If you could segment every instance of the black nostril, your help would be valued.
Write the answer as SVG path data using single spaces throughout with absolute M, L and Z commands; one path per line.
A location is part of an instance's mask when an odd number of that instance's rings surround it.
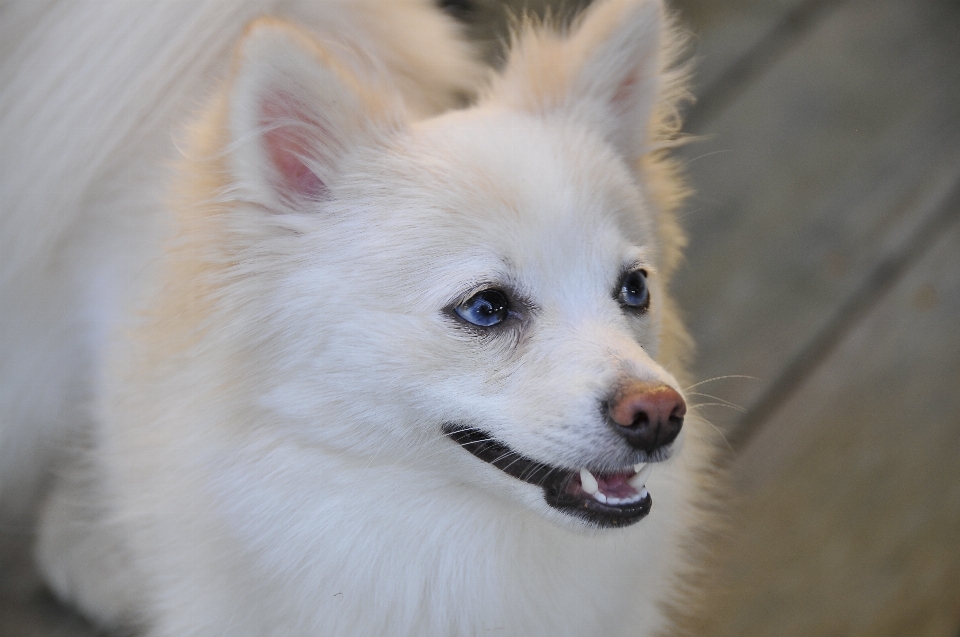
M 665 385 L 652 385 L 638 381 L 629 383 L 618 389 L 610 401 L 606 403 L 608 420 L 613 427 L 632 447 L 649 453 L 674 441 L 682 428 L 683 418 L 686 412 L 686 405 L 678 392 Z
M 615 425 L 617 432 L 633 447 L 644 451 L 650 453 L 663 443 L 659 441 L 663 437 L 661 432 L 662 428 L 659 422 L 653 421 L 652 423 L 648 414 L 644 412 L 638 412 L 629 426 Z
M 664 421 L 653 421 L 645 414 L 638 414 L 633 423 L 626 427 L 614 424 L 616 431 L 634 448 L 650 453 L 673 442 L 682 430 L 683 417 L 673 416 Z
M 673 414 L 669 418 L 660 428 L 657 446 L 663 446 L 672 443 L 680 433 L 683 422 L 683 417 Z
M 640 411 L 636 415 L 633 421 L 627 428 L 630 429 L 637 429 L 649 425 L 650 421 L 649 417 L 646 412 Z

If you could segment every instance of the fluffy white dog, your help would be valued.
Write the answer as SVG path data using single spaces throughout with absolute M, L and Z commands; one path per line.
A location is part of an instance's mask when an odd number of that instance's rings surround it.
M 598 1 L 565 37 L 533 26 L 522 28 L 503 71 L 488 81 L 444 17 L 423 2 L 248 2 L 230 7 L 206 0 L 192 3 L 73 3 L 5 8 L 2 128 L 4 136 L 2 474 L 7 512 L 25 508 L 47 449 L 68 448 L 41 517 L 37 558 L 51 588 L 103 627 L 136 627 L 149 637 L 303 635 L 652 635 L 666 626 L 663 603 L 675 586 L 709 445 L 698 421 L 689 416 L 678 380 L 686 339 L 665 290 L 682 242 L 671 215 L 683 192 L 663 151 L 676 133 L 670 32 L 656 0 Z M 202 104 L 171 168 L 173 123 Z M 230 56 L 240 25 L 266 10 L 285 19 L 261 18 L 250 23 Z M 473 107 L 449 110 L 459 99 L 476 94 Z

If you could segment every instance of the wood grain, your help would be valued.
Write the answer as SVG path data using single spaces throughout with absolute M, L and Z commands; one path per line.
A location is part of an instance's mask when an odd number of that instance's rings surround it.
M 697 371 L 700 379 L 739 374 L 757 378 L 703 384 L 699 390 L 749 409 L 774 383 L 783 369 L 804 352 L 842 305 L 864 285 L 878 265 L 922 226 L 929 205 L 953 180 L 960 154 L 960 65 L 956 62 L 960 48 L 960 6 L 943 2 L 904 3 L 894 0 L 848 2 L 833 11 L 805 40 L 758 80 L 710 126 L 712 137 L 685 150 L 697 194 L 684 221 L 691 234 L 686 266 L 675 285 L 699 349 Z M 708 415 L 730 431 L 738 420 L 736 412 L 715 409 Z
M 716 594 L 704 612 L 703 637 L 770 635 L 787 636 L 840 635 L 851 637 L 954 636 L 960 621 L 960 317 L 960 213 L 949 230 L 862 323 L 852 330 L 825 363 L 804 383 L 739 458 L 735 472 L 744 500 L 734 535 L 725 547 L 724 595 Z
M 752 0 L 734 0 L 723 2 L 705 2 L 701 0 L 678 0 L 669 4 L 678 9 L 683 21 L 693 30 L 692 51 L 694 62 L 691 88 L 697 101 L 686 113 L 685 131 L 699 133 L 758 77 L 801 41 L 807 33 L 840 0 L 771 0 L 763 2 Z

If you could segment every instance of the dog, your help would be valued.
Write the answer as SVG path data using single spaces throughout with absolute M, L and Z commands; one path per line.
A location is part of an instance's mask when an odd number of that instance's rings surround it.
M 666 151 L 678 140 L 676 101 L 682 97 L 675 30 L 657 0 L 599 0 L 564 34 L 530 23 L 519 27 L 503 70 L 488 76 L 444 17 L 422 2 L 295 2 L 247 24 L 231 54 L 218 57 L 229 29 L 265 7 L 252 2 L 227 19 L 214 2 L 161 4 L 134 21 L 127 4 L 76 5 L 83 17 L 14 13 L 11 22 L 67 32 L 85 24 L 133 30 L 113 35 L 129 55 L 75 77 L 43 67 L 44 81 L 16 103 L 51 90 L 68 123 L 95 112 L 86 92 L 116 90 L 123 100 L 78 136 L 29 124 L 16 140 L 41 139 L 15 174 L 31 177 L 5 225 L 28 239 L 10 249 L 5 272 L 23 306 L 5 308 L 18 362 L 5 355 L 4 482 L 13 485 L 10 511 L 37 492 L 36 468 L 14 483 L 10 473 L 57 461 L 40 513 L 35 559 L 51 590 L 100 626 L 158 637 L 214 635 L 653 635 L 668 628 L 668 608 L 688 565 L 684 542 L 702 519 L 698 502 L 713 443 L 683 398 L 683 362 L 690 344 L 666 289 L 684 240 L 672 217 L 685 191 Z M 188 121 L 171 162 L 167 142 L 177 120 Z M 62 191 L 41 177 L 78 170 Z M 29 232 L 54 214 L 68 214 L 34 237 Z M 121 131 L 96 127 L 110 121 L 127 125 Z M 49 324 L 60 328 L 40 347 Z

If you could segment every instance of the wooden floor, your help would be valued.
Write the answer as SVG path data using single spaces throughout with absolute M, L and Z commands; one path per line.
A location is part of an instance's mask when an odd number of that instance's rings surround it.
M 691 630 L 701 637 L 789 636 L 950 637 L 960 636 L 960 3 L 952 0 L 679 0 L 673 3 L 696 35 L 698 101 L 688 112 L 688 130 L 700 138 L 682 151 L 696 190 L 683 220 L 691 236 L 686 263 L 675 288 L 698 345 L 696 403 L 729 439 L 735 498 L 730 510 L 733 533 L 718 546 L 717 582 Z M 23 560 L 7 551 L 0 581 L 0 637 L 90 636 L 82 622 L 37 591 Z M 492 0 L 478 0 L 478 23 L 492 24 Z
M 943 0 L 740 0 L 721 2 L 685 0 L 680 6 L 699 38 L 699 102 L 688 115 L 689 130 L 704 137 L 684 150 L 697 194 L 684 220 L 691 237 L 686 267 L 675 287 L 699 347 L 697 374 L 704 412 L 728 434 L 740 506 L 732 512 L 733 537 L 721 547 L 720 587 L 710 598 L 694 634 L 705 636 L 950 636 L 960 635 L 960 4 Z

